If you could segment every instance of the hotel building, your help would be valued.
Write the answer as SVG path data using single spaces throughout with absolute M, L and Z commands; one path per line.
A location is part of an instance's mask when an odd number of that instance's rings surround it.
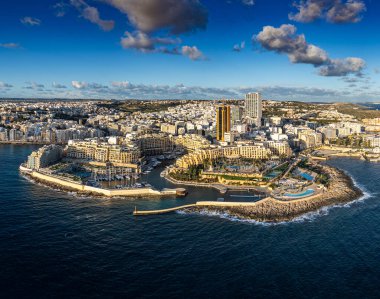
M 262 101 L 261 94 L 256 92 L 254 93 L 250 93 L 246 94 L 245 99 L 245 109 L 246 115 L 250 121 L 254 123 L 257 126 L 261 126 L 262 112 Z
M 219 141 L 225 141 L 224 133 L 229 133 L 231 130 L 231 111 L 230 106 L 222 105 L 218 105 L 216 108 L 216 120 L 217 124 L 216 133 L 216 139 Z

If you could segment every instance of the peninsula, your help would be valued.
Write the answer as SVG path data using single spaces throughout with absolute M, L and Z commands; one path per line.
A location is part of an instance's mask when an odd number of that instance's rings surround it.
M 32 153 L 20 167 L 21 172 L 35 181 L 57 189 L 93 196 L 138 198 L 145 197 L 164 198 L 168 196 L 182 197 L 187 194 L 186 186 L 198 186 L 216 188 L 222 196 L 238 191 L 247 193 L 254 199 L 248 202 L 231 202 L 207 198 L 203 201 L 168 210 L 183 209 L 194 212 L 205 210 L 228 213 L 237 217 L 273 222 L 289 220 L 308 212 L 315 211 L 322 207 L 352 201 L 362 196 L 362 192 L 355 186 L 349 176 L 335 168 L 325 165 L 324 160 L 334 156 L 346 156 L 375 161 L 380 158 L 380 138 L 376 133 L 380 126 L 376 118 L 363 118 L 376 115 L 363 106 L 266 101 L 262 100 L 260 92 L 246 94 L 245 100 L 201 101 L 134 101 L 121 103 L 116 101 L 58 102 L 3 103 L 13 120 L 12 128 L 8 124 L 0 129 L 0 142 L 19 143 L 47 144 Z M 156 167 L 163 167 L 161 176 L 171 183 L 171 188 L 157 189 L 147 175 Z M 135 215 L 147 215 L 161 211 L 135 211 Z

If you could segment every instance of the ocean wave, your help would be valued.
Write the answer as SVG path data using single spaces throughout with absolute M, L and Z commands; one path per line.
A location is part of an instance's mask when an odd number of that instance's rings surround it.
M 226 212 L 221 212 L 203 209 L 204 210 L 196 211 L 197 212 L 191 211 L 186 211 L 182 210 L 176 211 L 177 214 L 186 215 L 199 215 L 212 217 L 216 217 L 234 222 L 239 222 L 253 224 L 263 226 L 269 226 L 278 224 L 280 223 L 277 223 L 263 222 L 252 219 L 246 219 L 235 216 L 232 215 Z

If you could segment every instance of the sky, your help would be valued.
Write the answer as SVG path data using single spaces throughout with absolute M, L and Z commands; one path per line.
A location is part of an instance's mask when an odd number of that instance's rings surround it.
M 252 91 L 260 91 L 265 99 L 336 102 L 341 101 L 357 102 L 380 101 L 380 61 L 378 57 L 380 50 L 380 1 L 374 0 L 37 0 L 5 0 L 1 2 L 0 21 L 0 97 L 38 98 L 161 99 L 220 99 L 243 98 L 245 93 Z

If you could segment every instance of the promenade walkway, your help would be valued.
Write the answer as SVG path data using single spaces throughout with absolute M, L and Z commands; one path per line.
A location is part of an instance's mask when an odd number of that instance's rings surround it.
M 141 211 L 137 211 L 137 208 L 135 208 L 135 210 L 133 213 L 134 216 L 139 216 L 154 215 L 170 213 L 175 211 L 187 208 L 195 207 L 197 205 L 195 204 L 188 204 L 190 205 L 185 205 L 177 207 L 165 209 L 159 210 Z

